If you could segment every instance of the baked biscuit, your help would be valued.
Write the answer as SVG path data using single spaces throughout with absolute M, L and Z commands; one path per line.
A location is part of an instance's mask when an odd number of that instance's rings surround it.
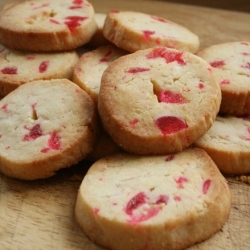
M 97 103 L 99 92 L 100 90 L 101 78 L 104 71 L 108 66 L 110 64 L 116 59 L 128 53 L 125 51 L 113 45 L 109 45 L 105 46 L 102 46 L 96 49 L 89 52 L 83 54 L 75 67 L 73 74 L 73 81 L 77 84 L 90 95 L 93 100 Z
M 34 0 L 30 1 L 17 2 L 9 7 L 2 10 L 0 14 L 0 43 L 12 49 L 36 52 L 55 51 L 71 50 L 81 46 L 89 42 L 96 30 L 97 26 L 94 16 L 94 10 L 91 4 L 84 0 Z
M 164 46 L 181 50 L 188 51 L 193 53 L 197 51 L 199 47 L 199 40 L 198 36 L 186 28 L 178 24 L 157 16 L 151 15 L 144 13 L 128 11 L 119 11 L 113 10 L 108 13 L 104 24 L 103 31 L 104 37 L 106 38 L 117 46 L 131 52 L 134 52 L 138 50 L 160 46 Z
M 242 41 L 237 42 L 231 42 L 214 45 L 199 51 L 197 55 L 209 62 L 213 68 L 216 75 L 220 83 L 222 94 L 222 98 L 220 110 L 220 113 L 224 114 L 233 115 L 250 115 L 250 42 Z
M 227 182 L 209 156 L 202 149 L 189 148 L 177 154 L 154 156 L 136 156 L 123 153 L 101 159 L 92 165 L 83 180 L 79 189 L 75 209 L 76 218 L 80 226 L 88 237 L 94 242 L 109 249 L 118 250 L 131 250 L 146 249 L 155 250 L 184 249 L 208 238 L 221 229 L 228 217 L 231 207 L 231 193 Z
M 219 84 L 210 66 L 206 61 L 191 53 L 163 47 L 158 47 L 139 51 L 119 58 L 109 65 L 103 74 L 101 84 L 98 102 L 98 109 L 104 129 L 108 132 L 113 140 L 126 151 L 137 154 L 161 154 L 177 152 L 182 150 L 193 143 L 197 139 L 206 133 L 213 123 L 215 119 L 219 109 L 221 98 L 221 92 Z
M 250 117 L 218 116 L 217 117 L 213 125 L 208 132 L 194 143 L 195 146 L 204 149 L 210 156 L 216 164 L 220 171 L 226 174 L 245 174 L 250 173 Z
M 44 178 L 54 175 L 58 169 L 65 168 L 77 163 L 85 158 L 93 149 L 96 139 L 98 131 L 95 105 L 90 97 L 81 89 L 77 85 L 66 79 L 56 79 L 52 80 L 40 80 L 27 83 L 14 90 L 0 101 L 0 172 L 10 177 L 29 180 Z
M 32 81 L 41 79 L 66 78 L 71 79 L 73 72 L 75 66 L 79 59 L 78 54 L 74 51 L 61 52 L 49 53 L 31 53 L 8 49 L 8 48 L 0 44 L 0 96 L 4 96 L 6 95 L 24 83 Z

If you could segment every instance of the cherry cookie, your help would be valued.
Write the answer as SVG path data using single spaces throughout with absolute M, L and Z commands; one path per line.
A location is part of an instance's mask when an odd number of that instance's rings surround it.
M 0 96 L 4 96 L 6 95 L 24 83 L 40 79 L 65 78 L 71 79 L 75 65 L 76 65 L 79 59 L 78 55 L 75 51 L 48 53 L 31 53 L 14 50 L 9 49 L 4 46 L 0 44 Z
M 12 49 L 38 52 L 51 51 L 58 51 L 74 49 L 83 45 L 90 41 L 97 28 L 97 25 L 94 16 L 94 10 L 91 4 L 85 0 L 34 0 L 30 1 L 16 2 L 16 3 L 4 8 L 0 14 L 0 42 L 4 45 Z
M 223 173 L 232 175 L 237 174 L 245 174 L 250 173 L 250 117 L 218 116 L 217 117 L 213 125 L 208 132 L 194 143 L 195 146 L 204 149 L 210 156 L 216 164 L 217 166 Z
M 123 153 L 103 158 L 92 165 L 83 180 L 79 189 L 75 209 L 76 219 L 87 236 L 96 243 L 113 250 L 126 250 L 149 249 L 153 250 L 184 249 L 210 237 L 222 228 L 228 217 L 231 206 L 231 193 L 226 180 L 206 152 L 200 149 L 190 148 L 177 154 L 156 156 L 136 156 Z
M 66 79 L 56 80 L 40 80 L 27 83 L 14 90 L 0 101 L 0 172 L 10 177 L 29 180 L 44 178 L 54 175 L 57 170 L 75 164 L 86 157 L 92 150 L 96 140 L 97 134 L 97 122 L 95 105 L 90 97 L 81 89 L 77 85 Z
M 212 125 L 215 119 L 219 109 L 221 98 L 221 92 L 219 84 L 210 66 L 206 61 L 191 53 L 163 47 L 158 47 L 139 51 L 119 58 L 109 65 L 103 74 L 98 102 L 98 108 L 102 123 L 105 129 L 116 143 L 128 152 L 139 154 L 160 154 L 177 152 L 182 150 L 193 143 L 198 138 L 205 134 Z
M 104 24 L 103 31 L 104 37 L 113 43 L 117 46 L 131 52 L 134 52 L 138 50 L 159 46 L 163 46 L 191 52 L 196 52 L 199 47 L 199 40 L 198 36 L 185 27 L 178 24 L 157 16 L 147 14 L 138 12 L 124 11 L 119 11 L 113 10 L 108 13 Z
M 220 83 L 222 94 L 222 100 L 221 102 L 220 113 L 224 114 L 233 115 L 250 115 L 250 42 L 242 41 L 237 42 L 232 42 L 215 45 L 209 47 L 199 51 L 197 55 L 209 62 L 213 68 L 216 75 Z
M 77 84 L 90 95 L 93 100 L 97 103 L 99 92 L 100 90 L 101 78 L 104 71 L 108 66 L 112 62 L 116 59 L 128 53 L 125 51 L 113 45 L 109 45 L 105 46 L 102 46 L 96 49 L 89 52 L 83 54 L 75 67 L 73 74 L 73 81 Z

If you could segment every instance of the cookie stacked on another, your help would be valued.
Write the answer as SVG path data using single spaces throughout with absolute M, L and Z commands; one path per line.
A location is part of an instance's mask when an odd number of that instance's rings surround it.
M 117 46 L 131 52 L 134 52 L 138 50 L 161 46 L 187 51 L 194 53 L 198 50 L 200 44 L 198 36 L 185 27 L 161 17 L 138 12 L 128 11 L 111 10 L 107 15 L 104 25 L 103 30 L 104 37 Z
M 89 42 L 91 38 L 97 30 L 97 26 L 94 15 L 94 10 L 92 6 L 87 0 L 36 0 L 34 1 L 29 1 L 17 2 L 3 9 L 0 15 L 0 43 L 12 49 L 40 52 L 55 51 L 61 51 L 75 49 Z
M 66 79 L 55 79 L 53 80 L 40 80 L 27 83 L 13 91 L 0 101 L 0 171 L 8 176 L 21 179 L 31 180 L 49 177 L 55 174 L 58 169 L 71 166 L 77 163 L 86 157 L 92 150 L 98 134 L 97 121 L 95 106 L 91 98 L 81 89 L 77 85 Z
M 231 42 L 214 45 L 199 51 L 197 55 L 207 61 L 211 66 L 220 83 L 222 95 L 222 100 L 218 116 L 214 124 L 207 134 L 195 142 L 195 146 L 206 150 L 215 162 L 220 170 L 226 174 L 245 174 L 250 173 L 250 142 L 249 137 L 250 93 L 250 41 L 239 41 L 237 42 Z
M 31 81 L 40 79 L 45 80 L 56 78 L 65 78 L 70 79 L 72 78 L 73 70 L 75 66 L 79 59 L 76 51 L 53 52 L 53 53 L 48 52 L 46 53 L 35 53 L 19 51 L 10 49 L 0 44 L 0 96 L 5 96 L 15 89 L 21 85 Z
M 110 64 L 103 74 L 98 102 L 98 108 L 102 123 L 105 129 L 117 144 L 125 150 L 132 153 L 147 155 L 173 153 L 178 152 L 189 146 L 196 140 L 207 132 L 212 125 L 219 110 L 221 98 L 221 92 L 219 84 L 210 66 L 206 61 L 191 53 L 163 47 L 158 47 L 138 51 L 134 53 L 121 57 Z

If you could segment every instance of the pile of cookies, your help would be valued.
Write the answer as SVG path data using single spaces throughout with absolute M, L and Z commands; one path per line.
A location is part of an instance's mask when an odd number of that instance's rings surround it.
M 186 28 L 161 17 L 138 12 L 111 10 L 107 15 L 97 14 L 91 4 L 85 0 L 37 0 L 8 4 L 0 14 L 0 94 L 3 98 L 0 102 L 0 172 L 10 177 L 31 180 L 52 176 L 61 168 L 69 167 L 83 160 L 90 160 L 92 164 L 79 189 L 75 210 L 76 219 L 87 236 L 96 243 L 110 249 L 184 249 L 210 237 L 222 228 L 229 215 L 231 206 L 231 191 L 222 173 L 239 174 L 250 172 L 249 159 L 250 124 L 249 111 L 250 96 L 247 84 L 250 80 L 250 42 L 238 42 L 215 45 L 199 51 L 199 37 Z M 17 15 L 20 21 L 17 25 L 12 17 Z M 87 46 L 93 46 L 90 52 Z

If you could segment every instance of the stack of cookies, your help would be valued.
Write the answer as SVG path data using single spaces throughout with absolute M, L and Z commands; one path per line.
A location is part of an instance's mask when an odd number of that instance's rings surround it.
M 56 173 L 58 169 L 71 166 L 84 159 L 93 162 L 80 186 L 75 207 L 76 219 L 87 236 L 97 244 L 114 250 L 133 249 L 184 249 L 208 238 L 221 229 L 228 217 L 231 206 L 231 193 L 226 180 L 222 174 L 226 168 L 221 167 L 215 156 L 220 154 L 210 149 L 211 138 L 227 140 L 229 133 L 214 135 L 217 131 L 227 131 L 216 127 L 217 123 L 230 124 L 224 114 L 237 115 L 229 120 L 232 128 L 240 128 L 247 133 L 234 140 L 239 145 L 239 138 L 248 142 L 250 135 L 247 114 L 249 102 L 246 95 L 241 107 L 236 96 L 236 87 L 222 91 L 222 86 L 227 88 L 236 77 L 249 77 L 250 43 L 244 42 L 220 46 L 236 46 L 239 51 L 235 56 L 238 64 L 240 69 L 234 73 L 233 66 L 236 62 L 227 62 L 226 54 L 231 48 L 215 48 L 213 53 L 207 49 L 199 51 L 199 37 L 184 27 L 158 16 L 135 12 L 112 10 L 102 19 L 103 23 L 97 23 L 97 14 L 90 3 L 85 0 L 36 0 L 6 5 L 0 14 L 0 40 L 1 46 L 0 77 L 0 94 L 4 97 L 0 102 L 0 171 L 11 177 L 31 180 L 48 177 Z M 78 52 L 90 45 L 96 47 L 85 53 Z M 210 58 L 217 50 L 221 51 L 221 58 Z M 249 171 L 249 167 L 243 166 L 240 173 Z M 14 17 L 18 15 L 20 22 L 16 25 Z M 217 150 L 224 150 L 224 146 L 218 146 Z M 226 73 L 237 76 L 230 78 Z M 234 57 L 228 54 L 229 61 Z M 226 105 L 229 101 L 231 108 Z M 240 110 L 238 114 L 232 112 Z

